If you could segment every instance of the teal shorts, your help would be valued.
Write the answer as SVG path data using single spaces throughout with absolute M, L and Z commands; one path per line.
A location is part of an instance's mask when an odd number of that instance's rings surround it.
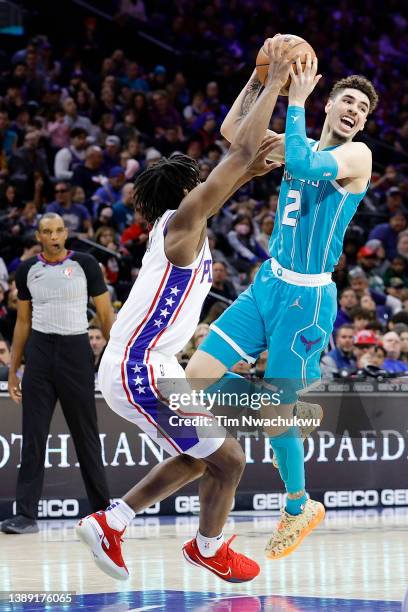
M 334 283 L 316 287 L 294 285 L 282 280 L 274 275 L 269 259 L 260 268 L 253 283 L 211 326 L 210 333 L 199 346 L 200 350 L 207 352 L 220 361 L 229 369 L 237 362 L 241 360 L 254 363 L 261 352 L 268 350 L 268 357 L 264 379 L 282 389 L 282 403 L 296 402 L 297 392 L 320 380 L 320 356 L 323 349 L 327 346 L 337 312 L 337 291 Z

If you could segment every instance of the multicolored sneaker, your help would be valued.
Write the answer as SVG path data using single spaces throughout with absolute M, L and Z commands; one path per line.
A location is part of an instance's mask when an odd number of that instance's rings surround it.
M 295 405 L 294 413 L 299 419 L 312 420 L 318 419 L 320 424 L 323 419 L 323 408 L 319 405 L 301 401 L 297 401 Z M 311 424 L 309 425 L 304 425 L 299 427 L 302 439 L 305 440 L 318 426 Z M 279 470 L 277 460 L 275 454 L 273 454 L 272 461 L 273 466 Z
M 188 562 L 194 565 L 208 570 L 223 580 L 234 583 L 246 582 L 254 579 L 260 573 L 260 567 L 256 562 L 242 554 L 233 551 L 230 547 L 231 542 L 237 536 L 233 535 L 228 541 L 223 544 L 214 556 L 210 557 L 203 557 L 200 552 L 195 538 L 185 543 L 183 547 L 183 555 Z
M 113 578 L 126 581 L 129 577 L 129 572 L 123 559 L 121 549 L 122 537 L 125 530 L 119 531 L 113 529 L 108 525 L 105 511 L 99 511 L 80 520 L 75 529 L 76 533 L 79 538 L 90 550 L 96 564 L 100 569 Z
M 281 519 L 276 529 L 268 541 L 265 550 L 266 556 L 270 559 L 278 559 L 286 556 L 292 553 L 301 543 L 305 537 L 315 529 L 324 518 L 325 514 L 325 507 L 319 502 L 309 499 L 305 503 L 302 513 L 294 516 L 289 514 L 283 509 Z

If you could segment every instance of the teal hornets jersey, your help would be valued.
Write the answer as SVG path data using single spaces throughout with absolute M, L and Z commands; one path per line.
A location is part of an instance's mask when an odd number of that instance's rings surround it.
M 344 235 L 349 224 L 366 192 L 357 194 L 349 193 L 335 181 L 313 181 L 293 178 L 285 171 L 282 180 L 274 228 L 269 245 L 270 254 L 277 260 L 282 267 L 304 274 L 319 274 L 325 272 L 332 272 L 341 255 Z M 314 142 L 313 149 L 317 148 L 319 142 Z

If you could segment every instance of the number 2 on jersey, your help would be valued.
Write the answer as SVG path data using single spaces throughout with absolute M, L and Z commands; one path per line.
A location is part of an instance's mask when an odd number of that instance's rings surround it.
M 295 190 L 289 190 L 287 197 L 287 200 L 292 200 L 294 201 L 287 204 L 284 209 L 284 213 L 282 223 L 284 225 L 295 227 L 297 223 L 297 215 L 294 217 L 288 216 L 292 213 L 297 212 L 300 208 L 301 196 L 299 191 Z

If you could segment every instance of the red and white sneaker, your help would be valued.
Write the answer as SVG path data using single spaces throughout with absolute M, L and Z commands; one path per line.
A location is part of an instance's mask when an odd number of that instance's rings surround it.
M 230 544 L 236 536 L 234 534 L 228 541 L 223 544 L 214 556 L 210 557 L 203 557 L 200 552 L 195 538 L 185 543 L 183 547 L 183 555 L 188 562 L 199 567 L 207 569 L 220 578 L 228 582 L 238 583 L 252 580 L 260 573 L 260 567 L 256 562 L 242 554 L 236 552 L 230 549 Z
M 129 572 L 123 559 L 121 550 L 122 536 L 125 530 L 119 531 L 113 529 L 108 525 L 105 511 L 99 511 L 80 520 L 75 529 L 76 533 L 79 538 L 90 550 L 93 556 L 95 562 L 100 569 L 113 578 L 126 581 L 129 577 Z

